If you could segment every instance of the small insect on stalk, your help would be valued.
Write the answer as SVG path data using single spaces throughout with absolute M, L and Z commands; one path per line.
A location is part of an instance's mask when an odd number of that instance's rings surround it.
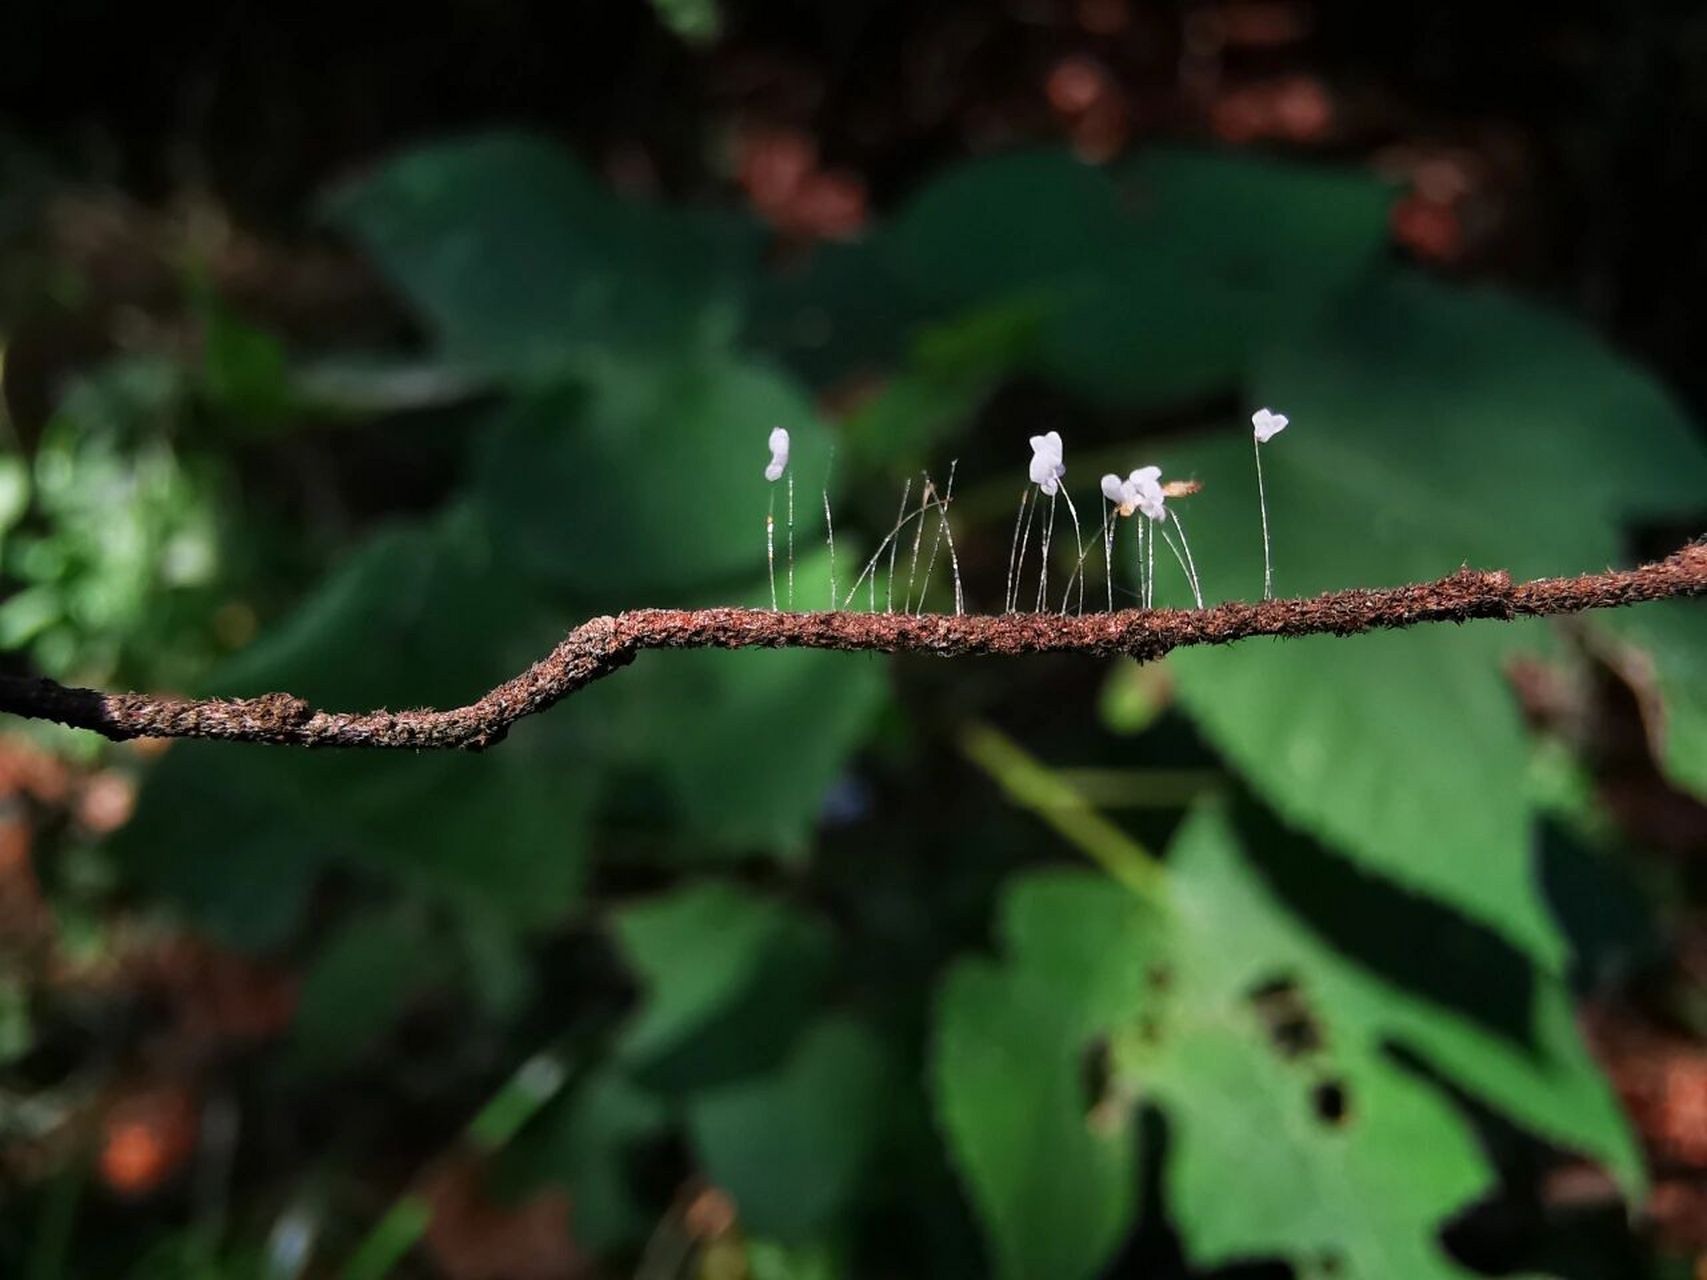
M 1259 494 L 1259 508 L 1261 515 L 1264 557 L 1264 600 L 1273 599 L 1273 582 L 1269 527 L 1266 509 L 1266 496 L 1261 461 L 1261 447 L 1290 424 L 1287 416 L 1274 413 L 1266 407 L 1257 411 L 1252 417 L 1254 453 Z
M 1061 490 L 1061 482 L 1066 470 L 1063 459 L 1063 442 L 1058 432 L 1051 431 L 1043 435 L 1031 437 L 1029 441 L 1033 454 L 1029 467 L 1029 477 L 1042 494 L 1050 498 L 1049 516 L 1041 536 L 1041 560 L 1037 609 L 1042 611 L 1046 597 L 1049 550 L 1052 533 L 1056 496 Z M 1024 543 L 1023 537 L 1020 555 L 1020 570 L 1023 575 Z M 1034 512 L 1040 502 L 1040 498 L 1033 505 Z
M 1137 537 L 1141 604 L 1147 609 L 1154 605 L 1154 542 L 1158 531 L 1173 551 L 1188 582 L 1198 607 L 1203 607 L 1200 586 L 1183 529 L 1174 513 L 1165 506 L 1167 496 L 1182 496 L 1197 491 L 1198 486 L 1191 481 L 1163 486 L 1160 482 L 1160 468 L 1150 466 L 1134 470 L 1125 480 L 1113 474 L 1102 476 L 1101 486 L 1104 496 L 1114 505 L 1117 515 L 1125 517 L 1139 511 L 1146 519 L 1138 524 Z M 1177 542 L 1165 526 L 1170 519 L 1181 535 Z
M 771 486 L 766 521 L 767 560 L 772 610 L 778 609 L 778 601 L 774 560 L 774 531 L 775 483 L 787 471 L 790 449 L 790 434 L 785 428 L 778 426 L 771 431 L 768 441 L 771 458 L 764 471 L 765 478 Z M 792 475 L 790 476 L 789 518 L 789 603 L 792 608 L 793 549 L 792 544 Z

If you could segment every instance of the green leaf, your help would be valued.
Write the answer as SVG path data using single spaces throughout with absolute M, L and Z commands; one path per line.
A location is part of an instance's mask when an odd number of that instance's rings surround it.
M 223 419 L 261 429 L 283 426 L 299 407 L 291 381 L 288 358 L 281 342 L 272 335 L 243 322 L 217 299 L 209 296 L 200 308 L 204 334 L 201 374 L 203 392 L 212 410 Z
M 870 1164 L 883 1129 L 891 1070 L 884 1048 L 869 1029 L 846 1017 L 827 1017 L 805 1032 L 788 1057 L 770 1074 L 741 1080 L 695 1097 L 688 1108 L 688 1127 L 702 1166 L 712 1183 L 734 1196 L 744 1228 L 800 1243 L 826 1228 L 850 1205 Z
M 540 138 L 498 134 L 437 144 L 409 152 L 335 195 L 328 206 L 335 221 L 352 232 L 430 323 L 445 355 L 454 361 L 505 378 L 537 383 L 595 367 L 617 350 L 649 352 L 723 346 L 737 329 L 746 282 L 760 240 L 753 226 L 732 218 L 671 211 L 618 199 L 596 182 L 566 153 Z
M 895 474 L 935 463 L 934 451 L 947 441 L 964 432 L 983 403 L 1023 363 L 1035 345 L 1041 316 L 1038 306 L 1012 303 L 967 310 L 946 321 L 925 327 L 913 339 L 904 367 L 884 384 L 881 390 L 852 414 L 842 429 L 852 448 L 863 457 Z
M 1598 616 L 1597 623 L 1617 635 L 1638 655 L 1640 664 L 1630 672 L 1643 696 L 1643 713 L 1662 768 L 1671 780 L 1707 800 L 1707 608 L 1694 601 L 1677 600 L 1658 602 Z
M 717 0 L 652 0 L 652 4 L 661 21 L 683 40 L 691 44 L 703 45 L 713 43 L 719 34 L 721 23 Z
M 823 525 L 821 491 L 828 477 L 831 442 L 804 392 L 788 378 L 761 366 L 712 359 L 612 373 L 583 395 L 537 396 L 504 413 L 493 423 L 477 469 L 477 493 L 500 545 L 516 565 L 615 608 L 642 601 L 671 606 L 765 572 L 767 513 L 774 515 L 779 574 L 786 566 L 788 480 L 770 484 L 763 477 L 768 432 L 779 424 L 790 429 L 797 556 L 813 547 Z
M 624 752 L 635 765 L 660 774 L 675 803 L 675 814 L 699 857 L 710 851 L 745 853 L 757 849 L 796 859 L 808 854 L 825 798 L 846 770 L 848 756 L 861 744 L 888 694 L 887 660 L 880 655 L 780 650 L 667 652 L 646 655 L 602 704 L 631 728 Z M 828 597 L 827 558 L 821 551 L 799 565 L 796 586 L 802 603 Z M 768 603 L 768 590 L 762 583 L 749 591 L 747 603 Z
M 1082 872 L 1037 872 L 1010 885 L 1003 907 L 1004 963 L 964 961 L 950 974 L 940 997 L 934 1070 L 939 1115 L 1005 1277 L 1095 1275 L 1126 1232 L 1138 1202 L 1136 1107 L 1155 1106 L 1167 1130 L 1163 1190 L 1192 1264 L 1203 1269 L 1275 1257 L 1303 1272 L 1348 1276 L 1460 1276 L 1437 1241 L 1442 1225 L 1494 1185 L 1470 1122 L 1447 1093 L 1449 1083 L 1552 1143 L 1606 1163 L 1636 1203 L 1645 1185 L 1635 1142 L 1577 1033 L 1563 981 L 1463 918 L 1371 879 L 1248 813 L 1249 853 L 1220 805 L 1204 805 L 1187 820 L 1170 851 L 1166 902 L 1150 907 L 1114 883 Z M 1110 1045 L 1108 1084 L 1097 1094 L 1086 1066 L 1096 1045 Z
M 1274 885 L 1320 886 L 1331 864 L 1298 865 L 1299 849 L 1270 848 L 1256 877 L 1223 813 L 1205 807 L 1181 830 L 1169 859 L 1173 909 L 1143 1012 L 1116 1041 L 1116 1089 L 1159 1105 L 1169 1124 L 1168 1196 L 1192 1263 L 1206 1268 L 1270 1254 L 1349 1277 L 1466 1275 L 1449 1261 L 1437 1239 L 1443 1221 L 1489 1189 L 1491 1176 L 1469 1125 L 1418 1061 L 1554 1141 L 1606 1161 L 1634 1194 L 1642 1187 L 1639 1157 L 1608 1090 L 1580 1045 L 1559 980 L 1531 968 L 1506 1025 L 1386 982 L 1302 927 L 1274 896 Z M 1468 1000 L 1486 999 L 1485 985 L 1524 971 L 1521 957 L 1506 953 L 1511 969 L 1489 964 L 1483 935 L 1430 925 L 1426 914 L 1411 922 L 1439 948 L 1425 963 L 1408 938 L 1403 952 L 1420 980 L 1439 982 L 1444 968 Z M 1397 899 L 1376 915 L 1365 900 L 1364 944 L 1378 956 L 1384 940 L 1374 934 L 1405 918 Z
M 837 1280 L 846 1274 L 834 1253 L 822 1243 L 791 1249 L 775 1241 L 753 1240 L 747 1243 L 745 1260 L 752 1280 Z
M 301 926 L 312 889 L 329 855 L 312 819 L 313 806 L 299 811 L 278 800 L 264 784 L 273 766 L 284 763 L 282 754 L 268 753 L 265 759 L 228 750 L 228 744 L 181 742 L 146 775 L 133 819 L 110 838 L 107 846 L 125 873 L 153 893 L 178 904 L 200 928 L 236 947 L 260 950 L 282 945 Z
M 1242 377 L 1281 310 L 1294 325 L 1354 286 L 1387 252 L 1392 188 L 1366 173 L 1226 155 L 1167 150 L 1150 153 L 1117 171 L 1114 178 L 1134 221 L 1125 243 L 1095 273 L 1095 280 L 1049 330 L 1043 359 L 1046 370 L 1083 395 L 1118 404 L 1175 400 L 1231 387 Z
M 1004 961 L 961 960 L 950 972 L 938 997 L 932 1072 L 939 1120 L 989 1236 L 997 1274 L 1007 1278 L 1040 1277 L 1062 1280 L 1097 1275 L 1127 1231 L 1137 1204 L 1137 1149 L 1133 1126 L 1126 1116 L 1107 1124 L 1092 1123 L 1084 1081 L 1085 1055 L 1109 1028 L 1133 1016 L 1141 996 L 1150 914 L 1129 892 L 1109 882 L 1079 874 L 1045 873 L 1015 884 L 1005 899 L 1002 923 Z
M 217 744 L 186 744 L 162 761 L 143 788 L 137 818 L 114 838 L 120 859 L 159 890 L 187 902 L 208 924 L 249 945 L 266 945 L 289 929 L 317 873 L 329 862 L 343 862 L 509 929 L 529 930 L 560 923 L 578 899 L 583 881 L 590 785 L 570 763 L 536 755 L 515 739 L 487 755 L 278 752 L 246 755 L 241 761 Z
M 4 545 L 3 540 L 4 534 L 15 525 L 28 508 L 30 500 L 30 480 L 27 462 L 23 458 L 10 453 L 0 453 L 0 548 Z
M 327 575 L 290 615 L 221 667 L 206 683 L 221 694 L 256 694 L 281 688 L 331 710 L 364 710 L 379 707 L 456 706 L 471 701 L 541 656 L 561 635 L 559 624 L 536 605 L 537 588 L 491 547 L 491 537 L 476 511 L 452 506 L 428 526 L 395 526 L 376 534 Z
M 670 1119 L 664 1103 L 616 1070 L 607 1067 L 594 1071 L 568 1098 L 552 1104 L 534 1125 L 525 1130 L 514 1148 L 500 1156 L 507 1180 L 532 1186 L 547 1181 L 567 1188 L 574 1200 L 574 1237 L 579 1245 L 594 1251 L 605 1251 L 639 1243 L 655 1225 L 656 1216 L 639 1198 L 631 1176 L 636 1148 L 663 1135 Z
M 21 979 L 9 974 L 0 977 L 0 1066 L 10 1066 L 23 1057 L 34 1047 L 35 1038 L 30 1011 L 29 997 Z
M 698 1090 L 766 1068 L 783 1055 L 818 994 L 826 973 L 831 943 L 824 925 L 775 901 L 725 883 L 703 882 L 627 907 L 613 921 L 619 946 L 643 986 L 642 1005 L 622 1033 L 618 1054 L 644 1084 L 671 1091 Z
M 1014 153 L 965 163 L 951 169 L 924 188 L 883 231 L 881 245 L 899 275 L 929 305 L 949 309 L 1041 288 L 1051 290 L 1092 277 L 1099 257 L 1128 240 L 1132 223 L 1121 207 L 1118 190 L 1105 171 L 1080 162 L 1062 151 Z
M 896 269 L 930 306 L 961 306 L 1000 298 L 1039 307 L 1046 316 L 1033 364 L 1085 397 L 1124 405 L 1169 401 L 1231 388 L 1248 369 L 1254 347 L 1283 309 L 1292 323 L 1350 288 L 1385 252 L 1391 188 L 1368 175 L 1208 153 L 1158 152 L 1113 172 L 1085 165 L 1057 152 L 1011 155 L 964 164 L 925 189 L 894 223 L 884 241 Z
M 365 915 L 350 922 L 321 948 L 305 974 L 287 1052 L 294 1069 L 318 1075 L 347 1067 L 391 1029 L 407 1010 L 409 997 L 445 978 L 444 953 L 435 950 L 421 920 L 408 911 L 377 915 Z
M 804 258 L 791 256 L 759 277 L 743 345 L 771 356 L 816 387 L 823 387 L 853 375 L 868 375 L 891 367 L 905 349 L 905 334 L 918 315 L 885 257 L 869 240 L 856 243 L 825 242 L 813 246 Z
M 678 802 L 681 820 L 698 842 L 729 850 L 764 849 L 799 858 L 806 853 L 827 793 L 842 775 L 848 754 L 863 740 L 888 690 L 883 657 L 800 651 L 698 652 L 660 656 L 644 690 L 646 702 L 655 702 L 657 715 L 643 720 L 660 769 Z
M 1516 578 L 1588 570 L 1618 558 L 1621 518 L 1684 509 L 1707 488 L 1707 459 L 1679 410 L 1654 384 L 1578 329 L 1547 313 L 1490 292 L 1469 292 L 1397 274 L 1326 322 L 1278 340 L 1258 374 L 1259 401 L 1291 415 L 1292 427 L 1262 449 L 1278 594 L 1427 580 L 1468 564 L 1509 569 Z M 1514 648 L 1542 638 L 1535 626 L 1491 623 L 1346 639 L 1248 643 L 1227 651 L 1198 649 L 1170 657 L 1183 704 L 1213 741 L 1280 812 L 1409 887 L 1435 895 L 1554 961 L 1561 951 L 1531 868 L 1531 805 L 1521 785 L 1529 748 L 1501 667 Z M 1250 430 L 1243 423 L 1232 435 L 1159 457 L 1166 471 L 1201 478 L 1204 495 L 1178 503 L 1210 598 L 1251 598 L 1261 589 L 1262 551 Z M 1157 559 L 1160 602 L 1182 603 L 1181 579 L 1163 550 Z

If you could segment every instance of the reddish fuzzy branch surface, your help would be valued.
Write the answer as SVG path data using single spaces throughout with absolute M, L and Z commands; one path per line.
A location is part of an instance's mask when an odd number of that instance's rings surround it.
M 140 737 L 208 738 L 305 746 L 483 749 L 502 740 L 511 725 L 626 665 L 645 649 L 815 648 L 852 652 L 902 652 L 944 657 L 1061 653 L 1153 659 L 1184 646 L 1229 643 L 1254 636 L 1344 635 L 1430 623 L 1570 614 L 1649 601 L 1707 594 L 1707 545 L 1694 544 L 1661 561 L 1632 570 L 1513 584 L 1507 573 L 1464 570 L 1436 582 L 1389 589 L 1340 591 L 1311 598 L 1225 604 L 1200 610 L 1138 610 L 1070 616 L 1036 613 L 973 616 L 778 612 L 762 609 L 642 610 L 592 619 L 571 632 L 547 657 L 467 706 L 445 710 L 330 712 L 284 692 L 237 700 L 185 700 L 70 688 L 42 679 L 0 676 L 0 712 L 58 721 L 118 740 Z

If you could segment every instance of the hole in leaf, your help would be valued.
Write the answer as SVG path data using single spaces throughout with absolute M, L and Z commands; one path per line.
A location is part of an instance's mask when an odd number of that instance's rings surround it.
M 1325 1042 L 1325 1032 L 1296 981 L 1290 978 L 1280 978 L 1260 986 L 1252 992 L 1250 999 L 1276 1051 L 1285 1059 L 1296 1059 L 1321 1050 Z
M 1318 1118 L 1327 1124 L 1336 1127 L 1343 1126 L 1349 1119 L 1349 1097 L 1345 1086 L 1342 1081 L 1330 1080 L 1317 1084 L 1312 1091 L 1312 1106 Z
M 1242 801 L 1237 817 L 1252 865 L 1293 912 L 1336 949 L 1390 982 L 1462 1013 L 1519 1048 L 1540 1055 L 1536 1034 L 1536 970 L 1531 959 L 1504 939 L 1449 908 L 1401 890 L 1283 826 L 1253 803 Z

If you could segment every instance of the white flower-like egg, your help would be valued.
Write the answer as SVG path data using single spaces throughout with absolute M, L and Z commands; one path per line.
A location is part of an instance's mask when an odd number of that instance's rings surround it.
M 1286 428 L 1290 424 L 1287 416 L 1275 413 L 1265 407 L 1257 411 L 1251 418 L 1255 438 L 1258 443 L 1266 443 Z
M 1058 432 L 1051 431 L 1044 435 L 1031 437 L 1030 443 L 1033 453 L 1029 468 L 1029 477 L 1045 495 L 1053 496 L 1059 491 L 1059 483 L 1066 470 L 1063 460 L 1063 442 Z
M 786 428 L 779 426 L 771 431 L 768 442 L 771 458 L 764 471 L 766 480 L 774 483 L 782 476 L 788 464 L 790 449 L 790 435 Z

